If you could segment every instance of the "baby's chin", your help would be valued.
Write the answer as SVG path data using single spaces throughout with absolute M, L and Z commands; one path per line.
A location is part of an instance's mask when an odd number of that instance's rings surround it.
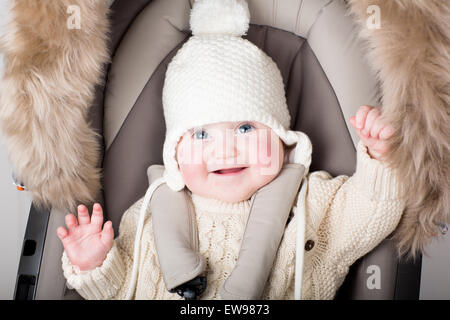
M 200 196 L 207 198 L 211 198 L 225 202 L 231 203 L 235 203 L 240 202 L 245 200 L 249 200 L 256 190 L 248 190 L 240 192 L 236 192 L 236 189 L 232 190 L 224 190 L 220 189 L 214 190 L 211 189 L 207 191 L 209 192 L 202 192 L 198 190 L 196 191 L 190 190 L 194 193 Z
M 244 176 L 238 177 L 217 177 L 212 174 L 206 176 L 197 174 L 198 175 L 192 175 L 192 179 L 185 179 L 186 185 L 191 192 L 203 197 L 216 199 L 224 202 L 233 203 L 249 200 L 257 190 L 269 183 L 276 177 L 276 174 L 268 175 L 259 174 L 258 167 L 253 170 L 246 172 Z
M 221 194 L 215 197 L 215 198 L 224 202 L 233 203 L 235 203 L 250 199 L 253 193 L 249 195 L 248 193 L 247 193 L 243 195 L 239 195 L 225 196 Z

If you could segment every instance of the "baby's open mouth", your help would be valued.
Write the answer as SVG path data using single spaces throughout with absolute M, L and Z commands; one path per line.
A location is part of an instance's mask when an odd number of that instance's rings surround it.
M 222 169 L 211 172 L 215 174 L 226 175 L 231 175 L 238 174 L 245 170 L 248 167 L 240 167 L 236 168 Z

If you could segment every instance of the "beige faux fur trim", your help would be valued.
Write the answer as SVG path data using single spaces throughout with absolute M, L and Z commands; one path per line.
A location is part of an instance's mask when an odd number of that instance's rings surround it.
M 392 146 L 388 163 L 397 170 L 402 183 L 406 188 L 406 208 L 394 236 L 399 254 L 409 253 L 409 257 L 415 257 L 420 252 L 425 253 L 425 247 L 439 230 L 435 223 L 450 223 L 450 46 L 450 2 L 439 0 L 348 0 L 351 5 L 350 11 L 361 25 L 361 36 L 366 40 L 369 47 L 369 59 L 378 76 L 382 89 L 382 115 L 393 126 L 396 132 L 390 141 Z M 366 23 L 370 15 L 367 11 L 369 5 L 377 5 L 380 9 L 381 24 L 379 29 L 369 29 Z
M 96 139 L 97 134 L 90 126 L 87 114 L 93 98 L 95 84 L 100 82 L 102 64 L 109 60 L 107 41 L 109 27 L 108 14 L 109 7 L 107 1 L 89 0 L 12 0 L 11 10 L 12 17 L 0 42 L 0 50 L 4 53 L 5 63 L 5 72 L 0 89 L 0 123 L 3 141 L 8 149 L 9 159 L 17 176 L 32 194 L 34 203 L 39 207 L 54 207 L 73 212 L 77 203 L 91 203 L 96 197 L 100 189 L 100 169 L 96 168 L 100 151 L 100 147 Z M 67 22 L 75 11 L 68 11 L 68 6 L 78 6 L 80 14 L 80 29 L 69 29 Z

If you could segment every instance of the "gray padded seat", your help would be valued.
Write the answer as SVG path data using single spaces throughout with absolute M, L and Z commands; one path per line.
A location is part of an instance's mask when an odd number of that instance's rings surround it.
M 284 80 L 288 105 L 292 117 L 291 128 L 305 132 L 310 138 L 313 146 L 312 163 L 309 171 L 325 170 L 334 176 L 343 174 L 352 176 L 356 167 L 356 145 L 359 139 L 347 120 L 354 114 L 360 105 L 379 105 L 379 90 L 373 74 L 364 58 L 363 46 L 357 38 L 357 28 L 346 14 L 346 3 L 342 0 L 285 0 L 281 1 L 263 0 L 247 0 L 250 8 L 251 24 L 246 38 L 264 51 L 277 63 Z M 146 169 L 153 164 L 162 164 L 162 151 L 165 133 L 161 94 L 167 65 L 180 47 L 190 37 L 189 26 L 189 13 L 193 0 L 116 0 L 112 6 L 112 34 L 110 42 L 113 63 L 104 66 L 107 76 L 104 85 L 97 86 L 95 102 L 91 110 L 91 124 L 103 135 L 104 157 L 99 166 L 103 167 L 103 199 L 97 199 L 103 206 L 107 220 L 112 220 L 117 237 L 121 217 L 125 210 L 145 194 L 148 184 Z M 386 239 L 380 246 L 354 264 L 337 297 L 344 299 L 389 299 L 400 298 L 399 292 L 400 284 L 397 269 L 404 264 L 395 258 L 392 244 Z M 75 291 L 65 288 L 60 263 L 62 247 L 54 231 L 58 225 L 62 225 L 64 213 L 51 212 L 47 237 L 38 284 L 36 299 L 64 299 L 79 298 Z M 372 265 L 380 266 L 382 272 L 382 289 L 370 290 L 366 285 L 368 275 L 367 268 Z M 413 292 L 418 284 L 409 281 L 410 285 L 405 292 Z

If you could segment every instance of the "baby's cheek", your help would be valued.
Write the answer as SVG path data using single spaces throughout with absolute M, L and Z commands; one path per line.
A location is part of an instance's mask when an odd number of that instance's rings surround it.
M 201 172 L 200 168 L 199 170 L 199 165 L 191 164 L 181 164 L 180 166 L 181 172 L 186 184 L 191 184 L 196 181 L 196 177 L 198 177 Z
M 258 144 L 259 160 L 257 166 L 260 176 L 260 181 L 264 184 L 269 182 L 278 175 L 283 163 L 283 147 L 282 142 L 278 136 L 275 133 L 267 135 L 266 139 L 260 139 L 260 143 Z

